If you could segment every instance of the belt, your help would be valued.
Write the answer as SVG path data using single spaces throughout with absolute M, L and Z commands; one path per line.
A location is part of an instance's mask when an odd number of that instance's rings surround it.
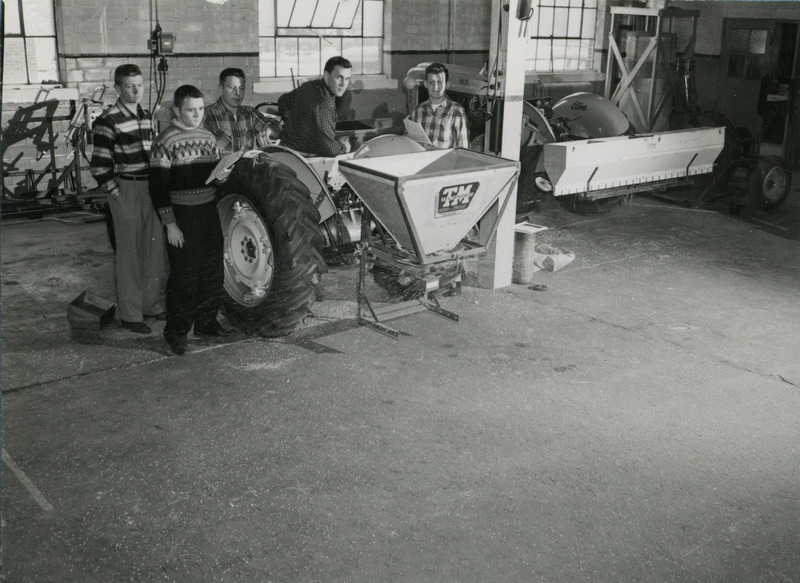
M 124 180 L 134 181 L 138 181 L 149 180 L 149 176 L 147 175 L 131 175 L 121 174 L 117 177 Z

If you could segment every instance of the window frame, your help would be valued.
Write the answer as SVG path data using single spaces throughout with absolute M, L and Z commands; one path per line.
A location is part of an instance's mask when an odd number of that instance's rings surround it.
M 335 55 L 342 55 L 353 63 L 353 76 L 384 75 L 384 54 L 385 31 L 384 20 L 385 0 L 347 0 L 358 4 L 350 28 L 336 27 L 324 28 L 308 26 L 279 26 L 279 9 L 287 12 L 286 6 L 279 8 L 279 2 L 295 4 L 296 0 L 258 0 L 259 14 L 259 76 L 263 80 L 321 76 L 327 59 Z M 367 34 L 366 27 L 370 25 L 365 19 L 369 11 L 375 9 L 367 6 L 368 2 L 380 4 L 379 35 Z M 318 54 L 319 62 L 309 66 L 309 60 L 303 60 L 302 56 L 304 44 L 306 53 Z M 288 54 L 292 57 L 293 63 L 278 62 L 277 54 Z M 371 49 L 376 53 L 365 59 L 365 49 Z M 354 26 L 360 30 L 354 31 Z
M 733 47 L 729 38 L 727 49 L 727 61 L 725 65 L 725 75 L 727 79 L 733 79 L 741 81 L 757 81 L 761 79 L 766 69 L 765 64 L 770 65 L 770 54 L 767 47 L 771 36 L 768 24 L 761 24 L 757 22 L 751 22 L 744 26 L 735 26 L 730 28 L 730 33 L 742 32 L 747 31 L 747 47 L 741 51 L 738 47 Z M 763 47 L 759 50 L 753 50 L 754 33 L 764 32 Z
M 535 12 L 536 28 L 528 37 L 527 41 L 532 58 L 526 60 L 526 73 L 533 74 L 570 73 L 592 72 L 597 70 L 596 56 L 597 40 L 597 29 L 602 17 L 599 0 L 572 0 L 565 6 L 563 0 L 537 0 L 534 8 Z M 573 59 L 577 66 L 573 67 L 566 67 L 567 62 L 571 60 L 567 57 L 568 46 L 578 40 L 579 53 L 577 58 Z M 549 34 L 541 34 L 541 17 L 543 8 L 546 13 L 551 12 Z M 563 25 L 563 33 L 556 34 L 556 16 L 557 12 L 566 12 L 566 19 Z M 571 12 L 580 10 L 580 21 L 577 26 L 577 35 L 573 31 L 574 23 L 570 22 Z M 587 12 L 594 12 L 594 22 L 588 31 L 586 21 Z M 541 47 L 547 47 L 550 56 L 537 58 Z M 549 63 L 549 68 L 537 68 L 537 64 L 545 58 Z M 583 50 L 588 53 L 585 57 L 580 54 Z M 560 62 L 565 66 L 556 66 Z
M 51 0 L 48 3 L 52 12 L 53 34 L 27 34 L 25 24 L 25 0 L 3 0 L 3 38 L 4 50 L 3 61 L 7 54 L 7 39 L 21 39 L 23 47 L 25 81 L 8 82 L 8 87 L 25 87 L 58 86 L 62 84 L 58 50 L 59 43 L 55 1 Z M 55 79 L 41 80 L 31 80 L 31 73 L 29 45 L 33 39 L 52 39 L 54 51 Z M 15 1 L 18 12 L 18 18 L 19 32 L 7 33 L 8 4 Z M 4 73 L 6 70 L 5 61 L 2 66 Z

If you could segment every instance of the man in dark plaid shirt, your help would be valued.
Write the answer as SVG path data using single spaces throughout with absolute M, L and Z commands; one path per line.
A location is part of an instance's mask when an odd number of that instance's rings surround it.
M 308 81 L 290 93 L 281 97 L 279 104 L 282 110 L 289 110 L 281 138 L 282 144 L 301 152 L 321 156 L 331 157 L 349 152 L 353 148 L 347 138 L 336 139 L 335 130 L 337 115 L 335 99 L 344 95 L 350 80 L 352 65 L 347 59 L 337 56 L 327 60 L 322 79 Z
M 205 108 L 204 127 L 215 135 L 219 149 L 222 155 L 244 149 L 248 150 L 266 146 L 269 142 L 270 128 L 266 119 L 253 108 L 242 104 L 245 93 L 245 75 L 241 68 L 226 68 L 220 73 L 219 84 L 221 95 L 219 100 Z
M 93 152 L 90 166 L 93 177 L 107 192 L 108 205 L 113 219 L 115 242 L 115 278 L 118 308 L 123 327 L 137 333 L 148 334 L 152 331 L 143 321 L 145 317 L 163 318 L 166 277 L 166 258 L 164 238 L 160 222 L 150 199 L 148 186 L 150 149 L 153 138 L 153 128 L 150 113 L 139 105 L 145 91 L 141 70 L 135 64 L 117 66 L 114 77 L 115 87 L 120 96 L 116 104 L 105 111 L 97 118 L 93 126 Z

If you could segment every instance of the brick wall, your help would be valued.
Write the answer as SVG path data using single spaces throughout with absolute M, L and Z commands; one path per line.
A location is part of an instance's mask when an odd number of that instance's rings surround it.
M 209 102 L 218 98 L 218 75 L 225 67 L 238 67 L 246 72 L 248 93 L 252 97 L 252 84 L 257 79 L 258 57 L 236 54 L 228 56 L 198 56 L 178 54 L 166 56 L 168 68 L 164 96 L 164 100 L 169 100 L 177 87 L 186 84 L 196 85 L 204 94 Z M 155 84 L 146 82 L 151 79 L 158 63 L 152 64 L 148 57 L 132 58 L 121 56 L 112 57 L 81 57 L 64 59 L 65 82 L 69 87 L 77 87 L 81 94 L 88 95 L 101 86 L 113 87 L 113 71 L 119 65 L 127 63 L 137 64 L 142 70 L 146 86 L 151 88 L 151 103 L 155 102 Z M 149 102 L 145 97 L 144 104 Z

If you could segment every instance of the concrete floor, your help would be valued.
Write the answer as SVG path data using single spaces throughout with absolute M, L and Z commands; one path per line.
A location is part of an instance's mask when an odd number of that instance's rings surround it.
M 470 288 L 443 303 L 462 317 L 457 325 L 427 312 L 392 322 L 410 335 L 397 340 L 340 322 L 355 315 L 355 268 L 338 266 L 326 278 L 326 296 L 303 334 L 277 341 L 238 336 L 222 346 L 191 345 L 191 354 L 171 358 L 158 332 L 147 338 L 112 329 L 92 337 L 70 335 L 65 306 L 84 289 L 112 298 L 111 254 L 102 225 L 45 221 L 2 225 L 2 579 L 9 582 L 302 581 L 618 582 L 635 581 L 799 582 L 800 576 L 800 198 L 796 189 L 778 213 L 729 214 L 726 206 L 699 210 L 639 197 L 608 215 L 574 216 L 548 200 L 533 220 L 550 228 L 539 239 L 575 252 L 576 260 L 560 271 L 533 276 L 547 291 L 532 291 L 522 284 L 495 291 Z

